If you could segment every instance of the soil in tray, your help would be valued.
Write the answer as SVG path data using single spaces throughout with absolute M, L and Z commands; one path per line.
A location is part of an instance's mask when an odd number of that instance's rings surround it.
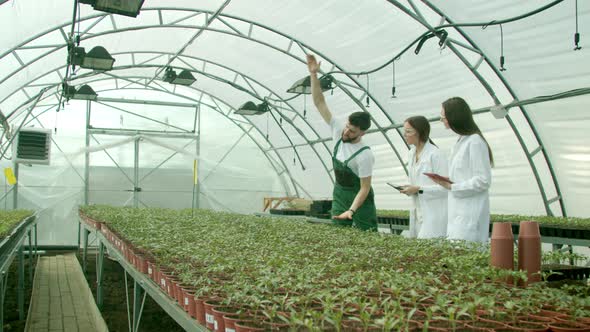
M 124 332 L 129 331 L 125 290 L 125 282 L 123 269 L 117 262 L 110 259 L 105 255 L 103 271 L 103 303 L 102 314 L 110 332 Z M 148 294 L 146 298 L 142 317 L 140 322 L 139 331 L 144 332 L 159 332 L 164 331 L 169 332 L 184 331 L 184 329 L 175 322 Z M 92 292 L 96 297 L 96 255 L 88 255 L 86 279 L 89 283 Z M 132 311 L 133 291 L 133 279 L 128 275 L 127 280 L 129 291 L 130 310 Z M 77 255 L 80 262 L 81 262 L 81 255 Z
M 14 259 L 10 267 L 8 275 L 7 285 L 4 302 L 4 326 L 3 324 L 4 331 L 15 332 L 20 332 L 25 330 L 26 318 L 30 302 L 32 287 L 32 283 L 29 276 L 29 257 L 25 255 L 25 275 L 24 310 L 25 320 L 19 320 L 17 292 L 18 284 L 18 274 L 17 270 L 18 264 L 18 256 Z M 36 263 L 36 258 L 33 261 L 33 274 Z

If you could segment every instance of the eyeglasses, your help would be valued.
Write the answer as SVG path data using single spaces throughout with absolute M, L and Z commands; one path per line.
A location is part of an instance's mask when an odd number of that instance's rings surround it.
M 404 130 L 404 134 L 410 136 L 416 134 L 416 131 L 414 130 Z

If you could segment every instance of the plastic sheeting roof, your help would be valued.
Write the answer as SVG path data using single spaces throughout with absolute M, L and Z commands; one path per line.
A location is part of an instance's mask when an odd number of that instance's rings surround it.
M 137 19 L 95 11 L 82 4 L 75 29 L 87 51 L 100 44 L 116 58 L 115 69 L 102 73 L 79 69 L 69 80 L 72 85 L 90 84 L 101 98 L 138 99 L 178 104 L 174 110 L 141 107 L 149 116 L 158 117 L 163 124 L 190 131 L 195 113 L 179 104 L 198 104 L 203 114 L 219 114 L 210 120 L 211 153 L 222 154 L 215 142 L 230 141 L 222 150 L 227 152 L 244 135 L 268 157 L 259 161 L 272 164 L 279 176 L 286 176 L 285 194 L 316 197 L 331 196 L 330 132 L 314 109 L 310 97 L 286 93 L 293 82 L 307 75 L 305 52 L 319 55 L 324 72 L 332 71 L 339 87 L 326 93 L 329 106 L 338 118 L 344 119 L 351 111 L 366 110 L 373 116 L 373 132 L 365 137 L 376 153 L 374 180 L 378 208 L 405 208 L 409 202 L 384 184 L 388 181 L 404 183 L 407 147 L 397 129 L 407 117 L 420 114 L 433 119 L 432 139 L 444 150 L 449 150 L 457 138 L 436 121 L 442 101 L 456 95 L 464 97 L 474 110 L 481 110 L 476 119 L 493 150 L 496 161 L 491 192 L 493 212 L 590 216 L 590 149 L 585 132 L 589 126 L 590 55 L 587 41 L 590 34 L 590 1 L 577 2 L 578 26 L 582 49 L 573 51 L 576 26 L 576 1 L 564 0 L 533 16 L 500 25 L 444 28 L 449 36 L 441 48 L 436 37 L 426 41 L 418 54 L 414 54 L 415 44 L 392 63 L 368 75 L 361 74 L 389 62 L 424 33 L 443 24 L 498 21 L 531 12 L 553 1 L 436 1 L 332 0 L 324 1 L 245 0 L 221 1 L 146 0 Z M 0 35 L 0 110 L 16 125 L 33 104 L 41 126 L 58 126 L 55 111 L 66 69 L 67 41 L 72 25 L 73 0 L 13 0 L 0 4 L 0 20 L 6 33 Z M 173 86 L 160 79 L 165 65 L 192 71 L 198 81 L 190 87 Z M 268 98 L 273 109 L 270 115 L 244 117 L 231 113 L 245 101 Z M 80 141 L 84 141 L 84 122 L 71 113 L 59 117 L 59 128 Z M 511 108 L 506 119 L 495 119 L 486 109 L 496 104 L 506 105 L 517 101 L 531 101 L 526 105 Z M 94 127 L 116 127 L 124 121 L 114 110 L 106 111 Z M 242 156 L 234 156 L 236 165 L 249 156 L 244 149 Z M 85 109 L 85 104 L 73 102 L 69 108 Z M 505 71 L 500 70 L 501 51 L 505 57 Z M 392 85 L 396 86 L 396 98 L 392 98 Z M 102 101 L 120 108 L 121 103 Z M 236 135 L 227 134 L 237 128 Z

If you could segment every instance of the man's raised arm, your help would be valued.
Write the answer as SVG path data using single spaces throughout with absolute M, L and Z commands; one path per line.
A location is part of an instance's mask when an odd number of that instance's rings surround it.
M 320 67 L 320 63 L 316 59 L 314 55 L 308 53 L 307 57 L 307 61 L 308 69 L 310 74 L 310 78 L 312 94 L 314 104 L 318 110 L 325 122 L 329 124 L 332 118 L 332 114 L 328 108 L 324 97 L 321 89 L 320 82 L 317 76 Z

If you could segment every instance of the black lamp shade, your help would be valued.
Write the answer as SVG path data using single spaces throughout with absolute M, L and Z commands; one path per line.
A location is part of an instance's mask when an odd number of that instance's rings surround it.
M 286 92 L 292 93 L 303 94 L 311 94 L 311 83 L 310 78 L 311 77 L 307 76 L 295 82 Z M 325 91 L 329 90 L 333 88 L 332 86 L 333 78 L 331 75 L 325 75 L 319 79 L 320 83 L 321 91 Z
M 172 84 L 176 84 L 188 86 L 192 85 L 196 80 L 196 79 L 192 74 L 191 72 L 187 70 L 182 70 L 179 75 L 175 75 L 175 79 L 174 77 L 171 82 Z
M 96 100 L 97 98 L 97 94 L 90 86 L 85 84 L 80 87 L 74 94 L 72 99 L 87 100 Z
M 270 111 L 270 108 L 267 102 L 265 101 L 260 104 L 256 105 L 253 101 L 248 101 L 241 106 L 234 112 L 235 114 L 246 115 L 258 115 L 263 114 Z
M 254 115 L 258 114 L 258 107 L 254 102 L 250 101 L 248 101 L 241 106 L 234 112 L 235 114 L 246 115 Z
M 295 83 L 286 91 L 290 93 L 307 94 L 311 94 L 311 87 L 310 78 L 311 77 L 307 76 L 295 82 Z
M 85 55 L 82 62 L 81 67 L 90 69 L 101 70 L 111 70 L 113 66 L 115 60 L 108 52 L 104 47 L 100 46 L 96 46 Z
M 96 10 L 117 14 L 133 17 L 137 16 L 143 4 L 144 0 L 79 0 L 80 3 L 89 4 Z

